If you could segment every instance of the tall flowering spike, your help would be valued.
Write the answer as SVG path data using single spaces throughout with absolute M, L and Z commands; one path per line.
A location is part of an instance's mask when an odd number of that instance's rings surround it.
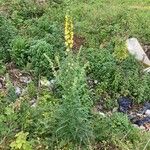
M 66 15 L 65 18 L 65 44 L 68 52 L 70 49 L 72 49 L 73 45 L 73 27 L 72 18 L 68 15 Z

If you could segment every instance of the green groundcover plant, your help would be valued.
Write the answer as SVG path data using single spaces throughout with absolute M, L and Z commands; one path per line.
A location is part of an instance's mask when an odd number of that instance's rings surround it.
M 150 150 L 150 137 L 149 133 L 134 127 L 127 118 L 127 116 L 121 113 L 115 113 L 111 114 L 110 110 L 116 106 L 117 99 L 121 96 L 127 96 L 132 98 L 135 105 L 149 101 L 150 97 L 150 74 L 142 72 L 145 67 L 132 56 L 129 56 L 125 44 L 126 39 L 130 37 L 136 37 L 142 45 L 149 45 L 150 35 L 150 12 L 148 0 L 92 0 L 88 1 L 70 0 L 1 0 L 0 3 L 0 111 L 0 149 L 5 150 L 42 150 L 46 149 L 55 150 L 92 150 L 103 149 L 110 150 L 114 149 L 119 150 Z M 31 76 L 31 82 L 26 85 L 19 82 L 19 77 L 14 71 L 23 73 L 27 71 Z M 104 104 L 102 109 L 105 113 L 102 118 L 101 113 L 93 114 L 92 110 L 97 101 Z M 21 96 L 16 94 L 16 86 L 19 86 L 22 92 Z M 46 80 L 48 87 L 40 85 L 44 78 Z M 94 82 L 92 86 L 87 85 L 89 79 Z M 63 22 L 67 11 L 68 21 Z M 77 48 L 84 45 L 80 52 Z M 68 26 L 71 31 L 67 31 Z M 64 34 L 64 25 L 65 27 L 65 37 Z

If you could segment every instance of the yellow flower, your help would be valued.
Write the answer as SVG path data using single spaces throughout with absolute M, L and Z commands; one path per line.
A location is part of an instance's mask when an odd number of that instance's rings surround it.
M 70 48 L 74 47 L 73 46 L 73 44 L 70 44 Z
M 66 15 L 65 18 L 65 43 L 67 50 L 65 51 L 70 51 L 70 50 L 73 46 L 73 33 L 74 35 L 73 31 L 73 27 L 72 18 L 70 16 Z
M 67 42 L 65 42 L 66 47 L 68 47 L 69 46 Z

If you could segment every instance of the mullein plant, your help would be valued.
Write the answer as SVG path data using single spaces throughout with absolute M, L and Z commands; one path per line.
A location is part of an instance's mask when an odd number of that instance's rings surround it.
M 68 15 L 66 15 L 65 18 L 65 39 L 66 51 L 68 52 L 72 49 L 73 45 L 73 34 L 74 36 L 73 29 L 73 25 L 72 18 Z
M 90 111 L 90 110 L 92 103 L 90 99 L 87 87 L 86 81 L 86 77 L 85 68 L 86 68 L 88 64 L 85 64 L 83 67 L 80 63 L 80 53 L 76 56 L 74 56 L 71 50 L 73 46 L 73 27 L 72 20 L 70 16 L 66 15 L 65 20 L 65 40 L 67 55 L 62 61 L 59 61 L 58 56 L 56 59 L 57 64 L 58 62 L 59 70 L 56 71 L 53 66 L 53 64 L 49 58 L 45 55 L 46 57 L 49 61 L 52 67 L 53 72 L 56 79 L 57 84 L 59 84 L 61 88 L 62 100 L 62 102 L 58 108 L 55 115 L 56 120 L 56 124 L 54 128 L 54 134 L 55 138 L 53 139 L 57 139 L 57 145 L 60 150 L 63 147 L 62 143 L 65 145 L 63 146 L 73 144 L 74 145 L 74 149 L 79 149 L 79 147 L 86 146 L 90 147 L 92 139 L 93 139 L 91 126 Z

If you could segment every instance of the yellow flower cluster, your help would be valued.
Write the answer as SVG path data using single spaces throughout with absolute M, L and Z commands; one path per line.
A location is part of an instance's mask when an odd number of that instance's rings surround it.
M 68 51 L 73 47 L 73 27 L 72 18 L 68 15 L 66 15 L 65 18 L 65 44 L 67 48 L 67 52 Z

